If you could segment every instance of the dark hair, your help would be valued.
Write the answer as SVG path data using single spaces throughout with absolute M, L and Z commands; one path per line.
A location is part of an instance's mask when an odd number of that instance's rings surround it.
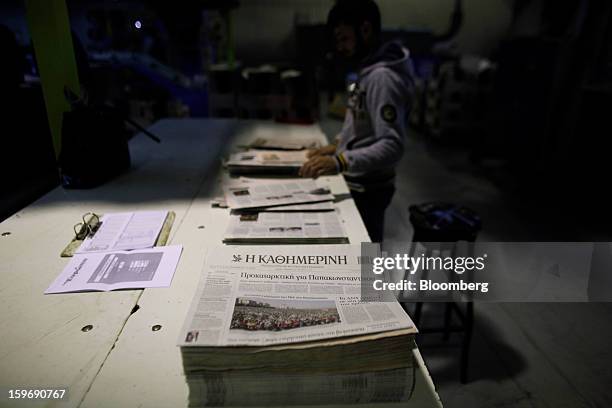
M 351 26 L 358 30 L 361 25 L 366 21 L 370 22 L 372 26 L 373 32 L 378 37 L 381 31 L 381 17 L 379 9 L 376 3 L 372 0 L 337 0 L 335 4 L 329 12 L 327 22 L 327 29 L 331 32 L 340 24 L 346 24 Z

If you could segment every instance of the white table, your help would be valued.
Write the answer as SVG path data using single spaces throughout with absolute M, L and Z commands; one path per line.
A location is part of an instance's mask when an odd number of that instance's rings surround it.
M 5 395 L 8 388 L 68 388 L 68 397 L 49 406 L 109 406 L 179 407 L 186 405 L 188 395 L 177 338 L 201 274 L 207 247 L 219 245 L 229 217 L 229 210 L 211 207 L 210 199 L 219 193 L 220 159 L 232 144 L 243 143 L 258 136 L 276 134 L 291 137 L 316 137 L 326 141 L 318 126 L 289 126 L 257 121 L 217 120 L 195 120 L 161 120 L 149 129 L 163 140 L 160 146 L 141 136 L 130 142 L 133 166 L 130 172 L 96 189 L 72 191 L 58 188 L 0 224 L 0 233 L 10 231 L 10 235 L 0 236 L 0 324 L 0 391 L 0 406 L 11 405 Z M 182 244 L 184 249 L 171 288 L 44 296 L 43 292 L 68 261 L 58 255 L 73 235 L 72 227 L 88 210 L 98 213 L 168 208 L 177 214 L 168 244 Z M 415 390 L 409 405 L 417 407 L 442 406 L 419 352 L 416 348 L 414 354 L 418 364 Z M 349 198 L 337 204 L 351 243 L 370 241 L 353 201 Z M 319 183 L 330 186 L 334 194 L 347 194 L 348 190 L 341 175 L 320 178 Z M 85 332 L 80 329 L 91 324 L 93 329 Z M 154 325 L 161 325 L 161 330 L 152 331 Z

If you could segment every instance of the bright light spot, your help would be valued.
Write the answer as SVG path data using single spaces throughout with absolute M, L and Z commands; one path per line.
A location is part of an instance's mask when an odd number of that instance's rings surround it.
M 142 26 L 141 22 L 140 20 L 136 20 L 134 23 L 134 25 L 136 29 L 140 29 Z

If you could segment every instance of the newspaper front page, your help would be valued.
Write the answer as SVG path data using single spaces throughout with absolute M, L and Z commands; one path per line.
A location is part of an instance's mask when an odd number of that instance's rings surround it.
M 397 302 L 362 302 L 360 298 L 360 247 L 356 245 L 332 245 L 323 247 L 291 247 L 287 246 L 227 247 L 211 248 L 208 252 L 207 261 L 200 284 L 179 338 L 179 345 L 183 347 L 196 346 L 262 346 L 286 344 L 369 334 L 401 329 L 411 329 L 416 333 L 415 325 Z

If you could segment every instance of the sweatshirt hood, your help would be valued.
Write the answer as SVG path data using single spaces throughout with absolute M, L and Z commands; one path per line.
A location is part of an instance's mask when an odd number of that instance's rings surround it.
M 402 78 L 410 83 L 414 82 L 414 69 L 410 57 L 410 51 L 402 45 L 399 41 L 392 41 L 382 45 L 376 52 L 365 59 L 359 74 L 362 77 L 366 76 L 377 68 L 384 67 L 391 69 L 398 73 Z

